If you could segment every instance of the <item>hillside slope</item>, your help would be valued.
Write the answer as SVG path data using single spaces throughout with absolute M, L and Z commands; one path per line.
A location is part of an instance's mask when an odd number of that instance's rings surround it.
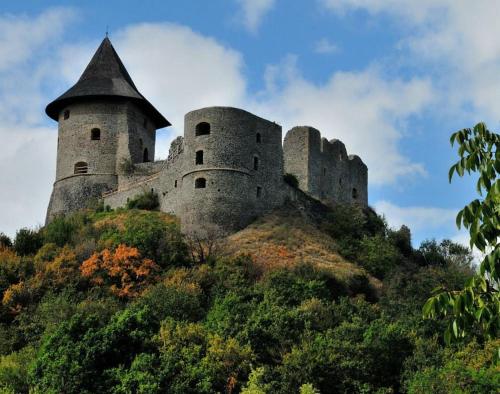
M 351 281 L 362 276 L 367 276 L 371 286 L 377 290 L 381 290 L 381 282 L 367 273 L 364 269 L 342 257 L 339 253 L 335 240 L 327 234 L 318 228 L 316 220 L 308 214 L 294 206 L 288 205 L 260 218 L 244 229 L 226 238 L 224 253 L 229 256 L 249 255 L 256 266 L 263 272 L 272 271 L 286 267 L 291 268 L 302 263 L 311 264 L 320 270 L 327 271 L 340 281 L 348 285 Z

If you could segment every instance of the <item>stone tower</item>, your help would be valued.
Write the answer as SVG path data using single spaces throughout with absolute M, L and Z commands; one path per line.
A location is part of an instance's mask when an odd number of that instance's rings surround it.
M 190 112 L 185 116 L 184 145 L 183 150 L 184 160 L 179 211 L 183 231 L 189 233 L 199 233 L 203 236 L 205 232 L 231 233 L 245 227 L 255 218 L 281 204 L 283 168 L 283 156 L 281 139 L 282 131 L 281 126 L 240 109 L 228 107 L 209 107 Z
M 84 208 L 93 200 L 101 197 L 103 192 L 117 188 L 120 165 L 124 160 L 139 163 L 154 160 L 156 131 L 171 124 L 143 97 L 136 87 L 107 36 L 102 42 L 80 78 L 76 84 L 46 107 L 47 115 L 58 122 L 58 139 L 56 177 L 47 213 L 47 222 L 58 215 Z

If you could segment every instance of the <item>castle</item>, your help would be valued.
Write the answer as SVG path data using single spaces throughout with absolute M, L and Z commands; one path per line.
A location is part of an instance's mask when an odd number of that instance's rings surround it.
M 180 218 L 182 231 L 187 233 L 215 231 L 224 234 L 236 231 L 246 226 L 255 218 L 283 204 L 288 200 L 298 199 L 304 193 L 328 205 L 339 203 L 356 203 L 367 206 L 367 167 L 357 155 L 348 155 L 342 141 L 322 139 L 319 130 L 306 126 L 295 127 L 288 131 L 282 144 L 282 126 L 240 109 L 228 107 L 211 107 L 195 110 L 185 115 L 184 135 L 172 141 L 167 160 L 154 161 L 156 130 L 170 125 L 167 119 L 139 92 L 107 36 L 99 47 L 77 83 L 45 108 L 47 115 L 58 122 L 58 140 L 56 177 L 47 213 L 47 222 L 58 216 L 86 207 L 92 199 L 100 199 L 113 208 L 125 205 L 128 200 L 147 191 L 155 191 L 159 197 L 161 211 L 172 213 Z M 297 178 L 299 191 L 284 180 L 284 174 L 293 174 Z

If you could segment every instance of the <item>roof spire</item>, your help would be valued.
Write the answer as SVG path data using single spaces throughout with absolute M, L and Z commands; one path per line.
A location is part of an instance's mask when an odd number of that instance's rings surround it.
M 109 27 L 107 24 L 106 27 L 105 37 L 108 38 L 108 33 Z
M 108 37 L 104 39 L 76 84 L 46 107 L 46 112 L 48 116 L 57 121 L 61 110 L 67 105 L 75 101 L 93 99 L 106 97 L 110 100 L 124 98 L 135 102 L 150 116 L 158 128 L 171 125 L 142 95 L 138 90 L 112 45 Z

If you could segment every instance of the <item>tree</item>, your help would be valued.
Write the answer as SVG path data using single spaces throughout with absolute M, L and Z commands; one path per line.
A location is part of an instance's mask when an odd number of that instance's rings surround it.
M 484 123 L 478 123 L 473 129 L 467 128 L 452 134 L 450 141 L 452 145 L 457 142 L 459 146 L 458 152 L 460 160 L 449 169 L 449 182 L 455 173 L 461 178 L 467 170 L 468 174 L 478 172 L 479 176 L 476 188 L 481 198 L 475 199 L 458 212 L 456 223 L 459 228 L 463 225 L 470 233 L 470 246 L 479 249 L 484 255 L 479 268 L 479 273 L 473 276 L 460 291 L 452 291 L 440 287 L 422 308 L 425 317 L 450 316 L 445 334 L 445 342 L 464 337 L 477 328 L 487 338 L 497 338 L 500 328 L 500 246 L 498 242 L 500 234 L 500 135 L 489 131 Z
M 80 268 L 81 274 L 85 277 L 89 278 L 92 283 L 96 285 L 100 285 L 105 284 L 110 285 L 110 289 L 112 293 L 120 297 L 135 297 L 139 295 L 146 286 L 156 280 L 155 276 L 159 268 L 153 260 L 142 258 L 137 248 L 132 248 L 122 244 L 113 252 L 106 249 L 99 253 L 94 253 L 90 258 L 83 262 Z

